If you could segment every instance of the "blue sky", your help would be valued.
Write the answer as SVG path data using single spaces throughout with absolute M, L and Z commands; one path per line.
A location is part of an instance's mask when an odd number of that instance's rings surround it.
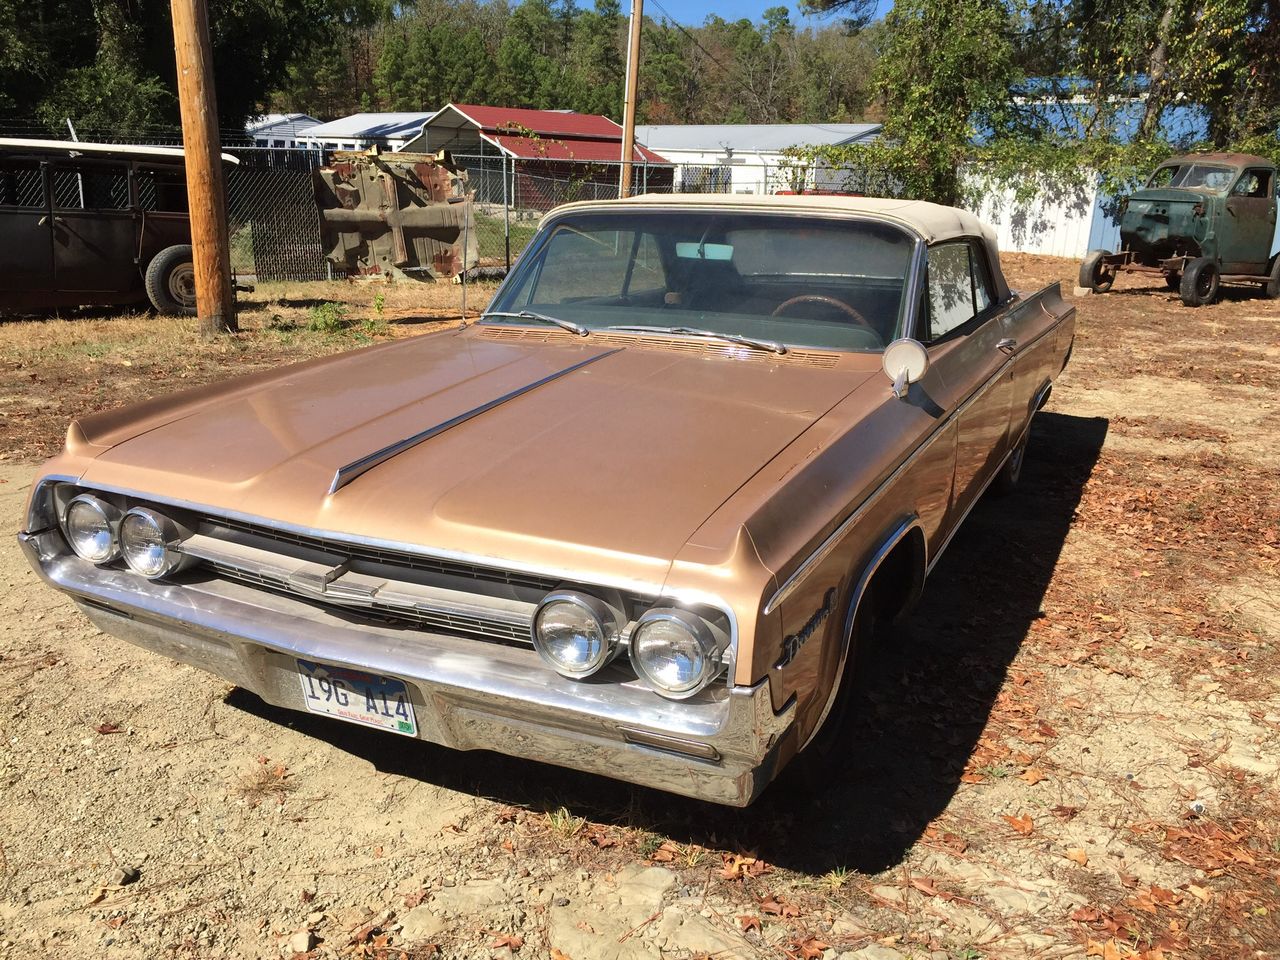
M 700 25 L 710 14 L 715 14 L 727 20 L 746 18 L 757 22 L 761 20 L 763 11 L 769 7 L 785 5 L 791 10 L 793 22 L 800 26 L 810 25 L 818 26 L 835 18 L 829 17 L 804 17 L 800 14 L 798 3 L 784 3 L 779 0 L 659 0 L 664 8 L 673 18 L 687 25 Z M 651 2 L 645 2 L 645 13 L 647 17 L 662 18 L 662 12 Z M 629 0 L 623 0 L 622 5 L 624 15 L 629 11 Z

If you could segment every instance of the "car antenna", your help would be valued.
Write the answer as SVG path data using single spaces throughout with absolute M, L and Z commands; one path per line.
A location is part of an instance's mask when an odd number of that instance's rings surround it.
M 460 329 L 467 325 L 467 313 L 466 309 L 467 297 L 467 268 L 466 261 L 468 246 L 468 230 L 473 213 L 471 201 L 469 198 L 466 202 L 466 209 L 464 215 L 462 235 L 462 247 L 461 258 L 462 262 L 461 279 L 462 290 L 461 305 L 462 319 Z

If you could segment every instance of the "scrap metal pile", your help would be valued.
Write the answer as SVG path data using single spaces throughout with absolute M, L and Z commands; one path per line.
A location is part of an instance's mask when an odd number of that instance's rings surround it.
M 366 152 L 335 152 L 329 165 L 315 171 L 315 190 L 327 260 L 349 276 L 425 279 L 448 279 L 476 266 L 479 260 L 471 194 L 467 190 L 467 171 L 455 165 L 446 151 L 436 154 L 379 153 L 376 149 Z

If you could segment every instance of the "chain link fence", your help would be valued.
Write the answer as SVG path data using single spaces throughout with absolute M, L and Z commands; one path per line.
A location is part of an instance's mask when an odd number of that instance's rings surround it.
M 230 233 L 232 270 L 239 276 L 253 276 L 259 281 L 306 281 L 332 278 L 336 273 L 326 260 L 321 240 L 319 217 L 314 197 L 313 171 L 323 164 L 321 151 L 271 148 L 232 148 L 227 151 L 240 159 L 240 164 L 226 168 L 227 213 Z

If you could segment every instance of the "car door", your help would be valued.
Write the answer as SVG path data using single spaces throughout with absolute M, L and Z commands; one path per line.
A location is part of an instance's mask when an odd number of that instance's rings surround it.
M 1277 204 L 1275 190 L 1275 172 L 1268 168 L 1246 168 L 1232 187 L 1226 202 L 1227 216 L 1221 225 L 1219 251 L 1223 273 L 1264 273 L 1267 266 L 1277 222 Z
M 35 159 L 2 157 L 0 161 L 0 299 L 15 305 L 22 303 L 37 305 L 31 299 L 32 294 L 47 293 L 53 286 L 52 229 L 43 163 Z
M 51 184 L 53 223 L 53 264 L 55 285 L 59 290 L 89 294 L 119 294 L 142 286 L 137 264 L 135 215 L 130 202 L 128 167 L 124 162 L 82 160 L 55 161 L 51 167 Z
M 985 244 L 966 239 L 936 244 L 928 250 L 926 291 L 920 321 L 925 328 L 919 332 L 930 353 L 930 368 L 938 371 L 945 386 L 948 408 L 954 408 L 958 427 L 954 476 L 948 518 L 950 527 L 960 521 L 1000 466 L 1007 451 L 1012 399 L 1012 364 L 1002 306 L 994 301 L 990 269 L 986 261 Z

